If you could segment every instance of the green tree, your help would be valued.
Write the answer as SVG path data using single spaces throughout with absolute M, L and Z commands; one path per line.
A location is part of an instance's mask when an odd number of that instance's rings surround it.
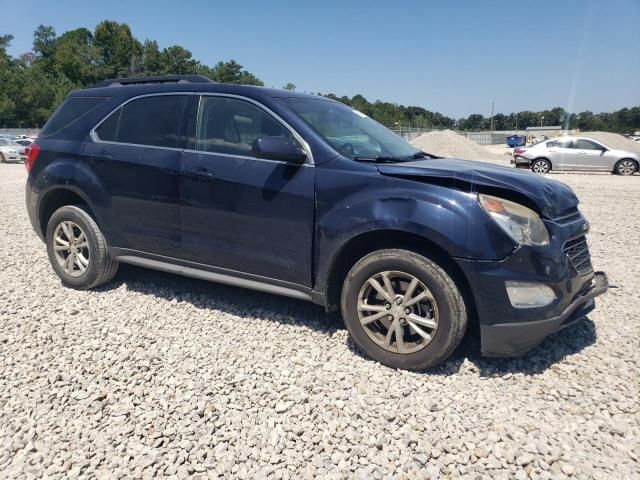
M 284 87 L 283 85 L 283 89 L 293 91 L 296 89 L 296 85 L 292 83 L 288 82 Z
M 197 73 L 199 63 L 192 58 L 192 53 L 188 50 L 180 46 L 170 46 L 162 51 L 160 59 L 162 67 L 162 73 L 180 75 Z
M 242 68 L 244 67 L 233 60 L 226 62 L 219 61 L 211 70 L 211 78 L 215 81 L 223 83 L 256 85 L 262 86 L 263 82 L 253 75 Z
M 162 54 L 156 41 L 146 39 L 142 48 L 142 71 L 146 75 L 161 75 L 164 71 Z
M 140 68 L 142 53 L 142 46 L 138 40 L 134 38 L 128 25 L 106 20 L 97 25 L 95 29 L 93 43 L 98 50 L 100 55 L 101 63 L 99 71 L 99 76 L 103 78 L 109 78 L 123 76 L 130 76 L 141 72 Z

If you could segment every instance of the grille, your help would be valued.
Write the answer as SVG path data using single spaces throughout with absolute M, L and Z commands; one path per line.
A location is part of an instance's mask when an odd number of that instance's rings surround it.
M 564 224 L 569 223 L 582 217 L 577 207 L 573 207 L 569 209 L 562 212 L 557 216 L 552 219 L 559 224 Z
M 571 240 L 566 242 L 563 248 L 563 252 L 567 255 L 572 264 L 579 274 L 583 275 L 592 272 L 593 270 L 587 243 L 585 235 Z

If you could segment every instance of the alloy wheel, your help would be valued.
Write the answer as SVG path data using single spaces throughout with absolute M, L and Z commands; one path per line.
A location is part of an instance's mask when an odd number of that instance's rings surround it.
M 54 232 L 54 250 L 56 259 L 66 274 L 72 277 L 79 277 L 85 273 L 90 263 L 90 256 L 88 240 L 85 234 L 77 224 L 71 221 L 62 221 L 56 228 Z
M 547 162 L 543 161 L 538 161 L 533 164 L 533 169 L 534 173 L 545 174 L 549 172 L 549 166 Z
M 629 160 L 623 160 L 618 164 L 617 171 L 620 175 L 631 175 L 636 172 L 635 171 L 635 164 L 633 161 Z
M 374 275 L 365 282 L 359 292 L 357 310 L 360 323 L 370 339 L 387 351 L 404 354 L 413 353 L 423 349 L 431 342 L 438 327 L 439 315 L 435 298 L 423 282 L 409 273 L 397 271 L 385 271 Z

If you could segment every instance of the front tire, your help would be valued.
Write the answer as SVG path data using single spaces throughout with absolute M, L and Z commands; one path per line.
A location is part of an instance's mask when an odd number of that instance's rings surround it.
M 532 162 L 531 166 L 531 170 L 535 173 L 542 174 L 548 174 L 551 169 L 551 163 L 546 159 L 537 159 Z
M 370 358 L 390 367 L 411 370 L 421 370 L 433 367 L 447 359 L 461 341 L 467 326 L 467 314 L 464 301 L 453 279 L 436 263 L 414 252 L 396 249 L 375 251 L 361 259 L 348 273 L 343 286 L 341 298 L 342 315 L 346 326 L 356 346 Z
M 614 168 L 614 173 L 624 176 L 629 176 L 634 174 L 638 170 L 638 166 L 637 162 L 631 159 L 620 159 L 616 164 Z
M 64 284 L 75 289 L 84 290 L 92 288 L 111 280 L 117 272 L 118 262 L 110 258 L 105 239 L 97 224 L 83 205 L 63 206 L 54 212 L 49 220 L 46 233 L 46 241 L 48 254 L 51 265 Z

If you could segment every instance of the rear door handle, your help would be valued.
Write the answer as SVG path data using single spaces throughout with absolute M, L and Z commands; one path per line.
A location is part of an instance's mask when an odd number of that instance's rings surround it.
M 103 150 L 98 154 L 92 155 L 91 158 L 95 161 L 102 163 L 110 162 L 112 158 L 110 152 Z
M 194 173 L 205 176 L 212 177 L 214 176 L 214 173 L 205 167 L 197 167 L 194 169 Z

